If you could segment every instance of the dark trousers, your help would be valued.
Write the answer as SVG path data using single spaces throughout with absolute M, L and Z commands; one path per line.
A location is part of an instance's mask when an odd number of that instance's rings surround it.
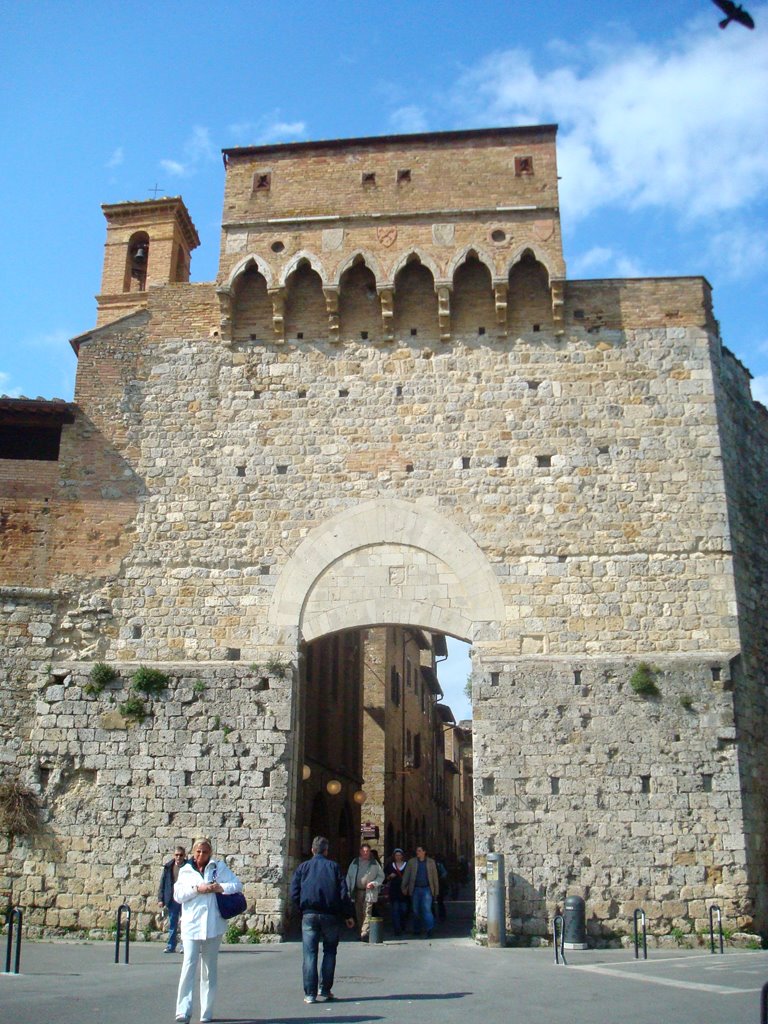
M 304 912 L 302 919 L 303 976 L 304 994 L 316 996 L 318 992 L 318 955 L 319 941 L 323 940 L 323 952 L 320 983 L 321 991 L 327 994 L 332 990 L 335 973 L 336 959 L 340 928 L 338 916 L 313 912 Z
M 409 902 L 407 898 L 400 897 L 398 898 L 392 898 L 390 902 L 391 920 L 393 929 L 396 935 L 399 935 L 404 929 L 409 910 Z

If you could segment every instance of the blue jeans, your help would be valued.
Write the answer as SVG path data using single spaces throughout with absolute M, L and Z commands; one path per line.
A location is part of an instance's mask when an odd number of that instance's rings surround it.
M 334 915 L 309 911 L 303 914 L 302 921 L 303 971 L 304 995 L 316 996 L 318 992 L 318 948 L 321 937 L 323 942 L 323 955 L 321 969 L 320 989 L 324 993 L 329 993 L 332 989 L 335 974 L 336 958 L 340 931 L 339 918 Z
M 434 918 L 432 912 L 432 907 L 433 897 L 429 886 L 418 886 L 414 888 L 412 895 L 412 906 L 414 917 L 414 931 L 423 930 L 431 932 L 434 926 Z
M 181 910 L 181 905 L 172 899 L 166 906 L 169 924 L 169 935 L 167 944 L 167 948 L 175 951 L 178 942 L 179 934 L 179 925 Z

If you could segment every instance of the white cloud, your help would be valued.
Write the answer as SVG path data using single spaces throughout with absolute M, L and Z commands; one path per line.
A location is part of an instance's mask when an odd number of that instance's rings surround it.
M 115 168 L 121 165 L 124 161 L 124 151 L 122 147 L 117 147 L 112 153 L 105 166 L 108 168 Z
M 161 167 L 171 176 L 188 177 L 197 172 L 201 165 L 217 159 L 218 152 L 211 141 L 209 129 L 202 126 L 194 126 L 191 134 L 184 144 L 182 159 L 165 158 L 160 160 Z
M 0 394 L 12 398 L 19 397 L 21 394 L 21 389 L 18 387 L 8 387 L 8 383 L 11 379 L 10 375 L 4 372 L 0 371 Z
M 235 123 L 228 126 L 229 132 L 236 137 L 239 144 L 250 145 L 263 145 L 300 140 L 305 137 L 307 132 L 306 124 L 303 120 L 289 121 L 283 119 L 278 111 L 274 111 L 254 121 Z
M 724 278 L 735 281 L 740 281 L 764 274 L 768 258 L 768 238 L 762 229 L 753 224 L 736 223 L 711 235 L 707 247 L 707 262 L 721 272 Z
M 388 118 L 394 132 L 401 133 L 415 133 L 428 131 L 428 122 L 426 113 L 424 109 L 414 104 L 400 107 L 392 112 Z
M 618 253 L 609 247 L 595 246 L 582 255 L 578 255 L 569 265 L 573 277 L 590 276 L 599 272 L 600 277 L 637 277 L 648 276 L 638 263 L 630 257 L 622 253 Z
M 188 166 L 177 161 L 166 159 L 160 159 L 160 166 L 170 174 L 177 176 L 186 176 L 189 172 Z
M 478 68 L 462 76 L 450 100 L 464 120 L 476 124 L 528 124 L 560 122 L 558 153 L 562 204 L 575 215 L 585 215 L 603 205 L 620 202 L 632 208 L 671 207 L 679 213 L 696 218 L 737 208 L 766 194 L 768 187 L 768 88 L 768 44 L 763 34 L 743 32 L 713 32 L 710 23 L 697 21 L 685 26 L 685 33 L 655 48 L 622 42 L 621 48 L 585 46 L 583 58 L 563 52 L 561 65 L 538 71 L 529 52 L 521 49 L 500 52 L 487 57 Z
M 751 390 L 753 398 L 768 406 L 768 375 L 755 376 L 751 382 Z

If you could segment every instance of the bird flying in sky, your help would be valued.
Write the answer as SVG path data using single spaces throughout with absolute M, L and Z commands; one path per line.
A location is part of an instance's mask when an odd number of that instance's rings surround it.
M 754 29 L 755 26 L 754 21 L 748 12 L 744 11 L 742 6 L 735 3 L 730 0 L 713 0 L 713 2 L 727 17 L 719 22 L 719 27 L 724 30 L 731 21 L 735 21 L 747 28 Z

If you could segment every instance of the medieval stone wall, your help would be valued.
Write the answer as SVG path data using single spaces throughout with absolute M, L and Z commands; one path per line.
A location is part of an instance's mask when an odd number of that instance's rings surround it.
M 734 691 L 739 761 L 745 809 L 744 822 L 745 841 L 749 852 L 750 883 L 754 891 L 760 920 L 765 920 L 768 913 L 768 775 L 765 770 L 765 723 L 768 718 L 768 632 L 765 625 L 768 602 L 768 412 L 762 404 L 751 401 L 748 372 L 728 350 L 714 345 L 713 361 L 717 369 L 715 379 L 722 444 L 724 473 L 727 484 L 730 530 L 734 553 L 735 581 L 742 655 L 736 667 L 737 684 Z
M 477 675 L 474 682 L 475 825 L 477 848 L 506 854 L 510 927 L 516 934 L 547 934 L 547 916 L 571 894 L 586 898 L 590 934 L 630 933 L 634 909 L 644 908 L 654 933 L 706 931 L 709 904 L 715 899 L 733 928 L 751 927 L 754 896 L 748 879 L 731 676 L 728 662 L 665 656 L 657 649 L 650 654 L 659 694 L 652 697 L 639 696 L 630 683 L 638 660 L 583 656 L 572 659 L 518 659 L 494 662 L 493 670 Z M 483 886 L 477 919 L 485 920 Z
M 290 800 L 293 671 L 280 676 L 260 667 L 162 664 L 170 678 L 167 692 L 146 702 L 149 714 L 143 722 L 130 721 L 119 710 L 131 691 L 131 674 L 138 666 L 122 665 L 120 677 L 97 696 L 87 694 L 90 664 L 57 662 L 55 666 L 30 663 L 19 695 L 35 700 L 34 716 L 24 732 L 17 759 L 27 766 L 27 780 L 36 788 L 43 804 L 42 831 L 31 839 L 17 839 L 6 846 L 3 883 L 24 908 L 26 925 L 56 929 L 109 928 L 120 902 L 129 902 L 140 930 L 155 917 L 158 870 L 175 844 L 189 847 L 194 836 L 212 834 L 218 854 L 226 857 L 248 886 L 249 926 L 268 933 L 281 926 L 283 903 L 280 895 L 287 852 L 285 809 Z
M 140 310 L 80 337 L 76 422 L 64 428 L 56 481 L 50 468 L 31 492 L 28 466 L 5 467 L 0 483 L 21 562 L 2 558 L 3 718 L 11 730 L 1 757 L 41 795 L 45 831 L 40 841 L 15 840 L 2 867 L 38 924 L 100 923 L 119 899 L 152 896 L 145 868 L 195 832 L 208 832 L 244 876 L 258 927 L 279 928 L 296 844 L 301 698 L 296 681 L 303 643 L 336 630 L 399 624 L 450 633 L 473 642 L 477 857 L 494 847 L 509 856 L 511 928 L 538 935 L 566 892 L 583 891 L 596 929 L 618 930 L 639 902 L 656 930 L 699 927 L 712 898 L 739 927 L 766 924 L 760 886 L 764 871 L 764 632 L 766 422 L 732 361 L 720 353 L 708 286 L 701 278 L 563 283 L 553 129 L 456 139 L 407 150 L 387 140 L 356 147 L 276 150 L 230 152 L 219 285 L 167 283 L 139 295 Z M 116 713 L 129 673 L 140 662 L 166 666 L 172 685 L 141 726 Z M 82 688 L 96 659 L 121 669 L 116 691 L 91 700 Z M 661 693 L 640 699 L 630 685 L 639 663 L 649 663 Z M 293 670 L 274 680 L 260 669 L 278 656 Z M 477 924 L 485 920 L 482 874 Z

